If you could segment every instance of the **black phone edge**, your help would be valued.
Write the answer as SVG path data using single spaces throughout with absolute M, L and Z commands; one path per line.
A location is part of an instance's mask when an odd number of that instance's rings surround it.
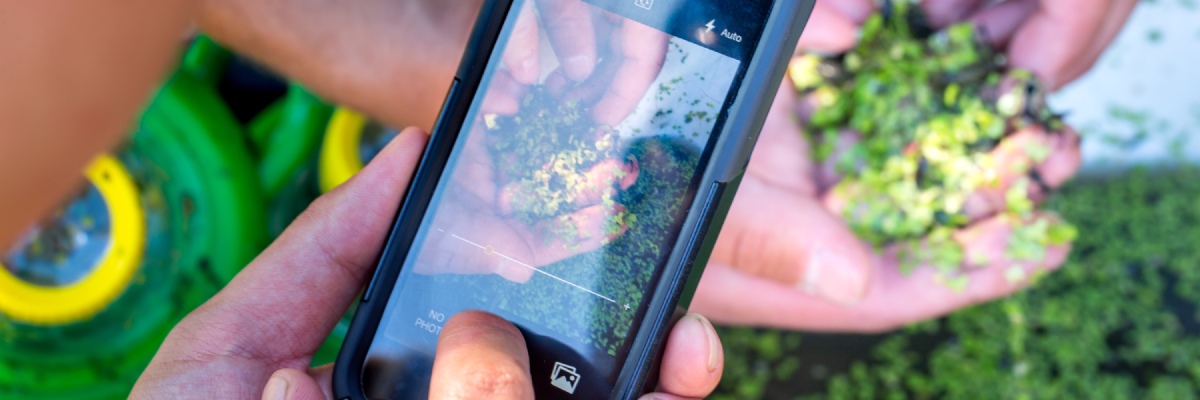
M 373 296 L 377 293 L 389 293 L 393 290 L 402 268 L 403 258 L 409 251 L 421 222 L 432 200 L 433 195 L 476 94 L 481 86 L 487 62 L 496 46 L 513 0 L 486 0 L 482 5 L 456 75 L 450 86 L 442 109 L 436 122 L 429 142 L 403 202 L 399 207 L 386 243 L 381 250 L 376 269 L 364 292 L 337 358 L 332 379 L 334 398 L 341 400 L 366 399 L 361 382 L 362 367 L 386 307 L 387 297 Z
M 658 367 L 662 358 L 668 334 L 674 323 L 684 316 L 693 298 L 763 127 L 801 35 L 817 0 L 775 0 L 735 100 L 728 110 L 728 119 L 722 129 L 710 163 L 704 175 L 676 246 L 651 298 L 645 320 L 637 333 L 613 394 L 612 399 L 634 399 L 655 389 L 657 383 Z

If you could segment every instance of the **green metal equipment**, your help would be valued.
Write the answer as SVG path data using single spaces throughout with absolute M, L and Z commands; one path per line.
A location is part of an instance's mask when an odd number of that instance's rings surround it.
M 18 250 L 0 257 L 0 382 L 0 399 L 99 399 L 124 398 L 161 343 L 178 321 L 221 289 L 271 241 L 273 225 L 284 226 L 318 193 L 312 168 L 332 108 L 294 84 L 284 97 L 246 126 L 241 126 L 215 89 L 233 55 L 202 36 L 192 44 L 177 72 L 165 83 L 145 111 L 124 149 L 100 158 L 85 173 L 89 182 L 75 197 L 28 236 Z M 341 338 L 336 333 L 316 361 L 331 362 Z

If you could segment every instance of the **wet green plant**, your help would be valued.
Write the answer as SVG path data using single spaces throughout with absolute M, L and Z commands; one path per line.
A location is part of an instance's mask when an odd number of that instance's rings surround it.
M 1005 57 L 991 49 L 972 25 L 960 24 L 930 35 L 915 5 L 906 1 L 892 1 L 884 12 L 870 17 L 863 26 L 860 43 L 847 53 L 833 57 L 805 55 L 792 62 L 791 78 L 812 109 L 805 119 L 817 160 L 832 165 L 844 179 L 832 191 L 846 201 L 842 217 L 860 237 L 877 246 L 901 244 L 905 269 L 921 264 L 937 266 L 950 284 L 964 284 L 958 273 L 965 257 L 952 234 L 971 222 L 964 210 L 970 195 L 980 189 L 1000 185 L 998 167 L 991 153 L 1004 138 L 1024 127 L 1040 125 L 1051 131 L 1062 130 L 1062 121 L 1045 105 L 1039 84 L 1027 71 L 1006 72 Z M 1006 214 L 1015 223 L 1018 239 L 1011 241 L 1008 256 L 1018 262 L 1038 260 L 1048 245 L 1065 243 L 1075 236 L 1068 224 L 1033 222 L 1034 205 L 1026 199 L 1029 181 L 1024 179 L 1009 190 Z M 1039 162 L 1049 156 L 1049 149 L 1033 146 L 1026 149 L 1031 162 Z M 852 145 L 844 146 L 846 134 L 858 138 Z
M 1085 180 L 1070 184 L 1046 206 L 1075 222 L 1084 234 L 1076 240 L 1074 253 L 1062 269 L 1041 279 L 1037 285 L 1008 299 L 975 307 L 888 335 L 872 337 L 865 355 L 843 355 L 842 366 L 828 372 L 816 384 L 800 385 L 795 382 L 829 365 L 822 365 L 810 355 L 863 342 L 863 336 L 838 336 L 842 344 L 814 343 L 812 335 L 745 329 L 722 329 L 727 355 L 726 375 L 716 398 L 946 399 L 1190 399 L 1200 394 L 1200 246 L 1200 171 L 1199 167 L 1187 166 L 1172 170 L 1136 170 L 1124 176 Z M 795 372 L 784 376 L 770 374 L 782 367 Z
M 666 263 L 690 205 L 689 188 L 700 156 L 695 146 L 676 136 L 663 135 L 647 138 L 631 139 L 621 156 L 638 159 L 642 169 L 637 182 L 614 198 L 639 217 L 636 224 L 631 224 L 627 231 L 600 250 L 581 254 L 539 269 L 568 281 L 584 283 L 591 290 L 610 298 L 612 302 L 583 292 L 546 275 L 536 274 L 527 283 L 515 283 L 495 275 L 436 275 L 429 279 L 461 291 L 464 304 L 486 304 L 497 312 L 516 321 L 552 330 L 568 342 L 589 346 L 603 354 L 616 355 L 628 345 L 627 336 L 639 309 L 643 306 L 644 294 L 650 290 L 654 275 L 659 266 Z
M 612 211 L 612 230 L 617 230 L 637 217 L 616 209 L 615 191 L 595 187 L 597 181 L 591 174 L 598 164 L 607 160 L 620 160 L 621 142 L 619 134 L 613 128 L 597 124 L 586 112 L 590 111 L 574 100 L 561 101 L 547 93 L 544 87 L 536 86 L 523 99 L 519 113 L 511 116 L 488 115 L 484 118 L 488 134 L 488 146 L 497 170 L 498 180 L 506 184 L 513 214 L 532 227 L 546 220 L 562 219 L 550 233 L 569 239 L 577 237 L 580 233 L 573 230 L 565 215 L 580 209 L 580 205 L 587 203 L 581 198 L 593 193 L 601 193 L 601 203 Z M 628 172 L 622 168 L 610 172 L 619 180 Z M 625 163 L 637 163 L 631 158 L 625 158 Z

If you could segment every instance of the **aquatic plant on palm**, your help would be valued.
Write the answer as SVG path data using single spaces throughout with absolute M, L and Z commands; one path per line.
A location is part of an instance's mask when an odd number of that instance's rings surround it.
M 570 242 L 582 235 L 567 218 L 572 213 L 595 203 L 603 205 L 611 216 L 607 229 L 613 234 L 637 219 L 614 200 L 617 193 L 614 182 L 626 188 L 637 178 L 637 159 L 632 156 L 622 156 L 623 147 L 620 135 L 611 127 L 598 124 L 589 116 L 589 110 L 577 101 L 563 101 L 552 96 L 541 86 L 533 88 L 523 99 L 519 113 L 511 116 L 489 115 L 485 117 L 490 152 L 497 171 L 497 178 L 504 186 L 500 195 L 505 210 L 532 227 L 553 219 L 549 233 Z
M 1033 171 L 1025 178 L 1014 181 L 1005 193 L 1001 212 L 1015 227 L 1005 255 L 1014 265 L 1012 279 L 1026 279 L 1019 264 L 1043 259 L 1047 247 L 1072 241 L 1076 231 L 1068 224 L 1035 217 L 1036 205 L 1029 198 L 1030 192 L 1050 190 L 1032 167 L 1050 157 L 1051 148 L 1029 143 L 1020 165 L 1001 165 L 994 155 L 999 145 L 1017 132 L 1034 126 L 1053 133 L 1065 128 L 1060 118 L 1047 107 L 1039 82 L 1025 71 L 1007 71 L 1004 55 L 993 50 L 973 25 L 961 24 L 930 34 L 915 4 L 895 0 L 865 22 L 858 46 L 838 56 L 801 55 L 792 62 L 790 76 L 806 102 L 802 116 L 817 159 L 841 179 L 830 191 L 833 205 L 858 236 L 878 247 L 895 245 L 900 249 L 904 268 L 933 265 L 951 287 L 966 285 L 962 264 L 984 265 L 993 260 L 969 260 L 953 235 L 971 223 L 970 202 L 977 191 L 1001 186 L 1002 168 Z

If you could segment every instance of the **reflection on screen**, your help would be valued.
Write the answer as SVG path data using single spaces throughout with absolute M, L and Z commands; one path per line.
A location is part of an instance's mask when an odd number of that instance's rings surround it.
M 560 376 L 554 385 L 601 383 L 616 377 L 586 375 L 617 363 L 634 332 L 656 272 L 666 263 L 694 194 L 694 177 L 742 63 L 695 42 L 719 40 L 711 27 L 697 32 L 703 40 L 679 38 L 580 0 L 540 0 L 516 5 L 502 39 L 433 201 L 369 353 L 363 381 L 371 398 L 408 398 L 424 396 L 424 382 L 404 382 L 403 376 L 427 374 L 441 327 L 450 316 L 465 310 L 485 310 L 513 321 L 531 338 L 555 336 L 552 344 L 530 343 L 531 349 L 548 346 L 578 355 L 572 366 L 558 361 L 553 374 L 571 373 L 575 378 Z

